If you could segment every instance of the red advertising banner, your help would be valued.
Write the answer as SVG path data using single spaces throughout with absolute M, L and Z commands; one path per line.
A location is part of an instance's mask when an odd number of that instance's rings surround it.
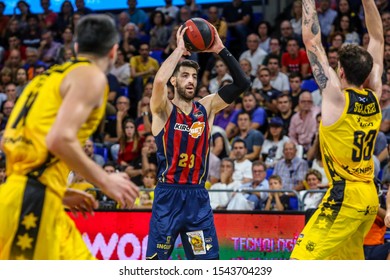
M 268 213 L 264 214 L 254 213 L 214 213 L 215 223 L 220 246 L 220 259 L 232 259 L 288 259 L 295 244 L 297 237 L 303 228 L 305 219 L 303 214 L 280 214 Z M 96 212 L 95 216 L 85 219 L 81 217 L 75 218 L 71 215 L 83 236 L 84 240 L 91 251 L 97 258 L 106 260 L 111 259 L 145 259 L 149 225 L 151 212 L 132 212 Z M 176 242 L 172 255 L 172 259 L 186 259 L 180 238 Z

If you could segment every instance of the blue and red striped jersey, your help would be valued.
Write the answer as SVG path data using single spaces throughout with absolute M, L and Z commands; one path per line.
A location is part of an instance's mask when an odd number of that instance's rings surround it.
M 204 184 L 208 176 L 209 138 L 209 128 L 206 109 L 198 102 L 193 102 L 192 110 L 190 114 L 186 114 L 173 104 L 173 109 L 162 131 L 156 136 L 158 167 L 158 179 L 160 182 L 176 184 Z

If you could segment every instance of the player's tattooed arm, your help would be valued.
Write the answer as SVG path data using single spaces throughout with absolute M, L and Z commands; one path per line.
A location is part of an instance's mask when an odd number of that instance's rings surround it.
M 320 61 L 315 53 L 309 50 L 307 52 L 311 67 L 312 67 L 313 75 L 320 89 L 323 90 L 326 86 L 328 79 L 328 78 L 325 74 L 324 68 L 323 67 Z

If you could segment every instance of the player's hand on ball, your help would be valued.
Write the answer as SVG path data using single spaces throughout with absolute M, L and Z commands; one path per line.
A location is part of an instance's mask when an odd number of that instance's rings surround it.
M 212 27 L 214 34 L 214 40 L 212 45 L 207 49 L 201 52 L 211 52 L 218 53 L 223 49 L 226 47 L 224 45 L 218 34 L 216 27 L 210 24 L 211 28 Z
M 186 49 L 185 44 L 183 37 L 185 32 L 188 28 L 189 27 L 184 27 L 182 24 L 177 31 L 176 35 L 177 41 L 177 48 L 182 49 L 183 51 L 183 55 L 188 56 L 192 54 Z
M 103 188 L 103 192 L 111 198 L 118 202 L 121 206 L 122 209 L 129 209 L 133 208 L 135 200 L 139 195 L 139 190 L 137 186 L 131 181 L 129 177 L 126 173 L 121 172 L 119 173 L 113 173 L 108 175 L 109 179 Z

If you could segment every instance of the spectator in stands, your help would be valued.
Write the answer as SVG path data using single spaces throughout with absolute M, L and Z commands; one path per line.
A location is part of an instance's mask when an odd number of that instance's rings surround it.
M 74 43 L 72 30 L 70 26 L 66 27 L 65 28 L 61 33 L 62 41 L 61 48 L 60 48 L 58 56 L 58 62 L 61 63 L 67 61 L 66 58 L 65 54 L 66 50 L 70 50 L 73 51 L 73 45 Z
M 253 93 L 249 92 L 245 92 L 243 96 L 242 103 L 242 109 L 235 111 L 232 115 L 229 123 L 226 128 L 226 132 L 229 139 L 231 139 L 238 134 L 238 129 L 237 125 L 238 115 L 240 112 L 244 111 L 249 113 L 251 118 L 251 128 L 265 133 L 267 126 L 267 117 L 266 113 L 264 109 L 258 106 L 256 99 Z
M 376 0 L 375 2 L 378 9 L 378 10 L 381 14 L 385 12 L 390 12 L 390 3 L 386 0 Z
M 214 124 L 211 131 L 211 138 L 212 144 L 211 153 L 212 153 L 220 159 L 227 158 L 230 154 L 230 144 L 225 131 L 222 127 L 220 127 L 214 123 Z
M 333 22 L 332 30 L 338 30 L 340 29 L 342 16 L 347 15 L 350 19 L 350 25 L 353 29 L 355 31 L 359 34 L 363 34 L 363 27 L 361 19 L 360 19 L 358 14 L 351 10 L 349 0 L 339 0 L 338 4 L 337 15 Z
M 23 66 L 23 60 L 22 62 L 20 51 L 16 49 L 12 49 L 9 54 L 8 59 L 5 61 L 4 66 L 10 69 L 13 76 L 15 76 L 16 73 L 19 68 Z
M 0 34 L 2 33 L 4 34 L 2 38 L 4 39 L 2 40 L 4 43 L 4 44 L 8 41 L 9 37 L 14 36 L 18 37 L 19 39 L 21 32 L 22 34 L 22 30 L 19 25 L 19 21 L 16 17 L 12 17 L 8 22 L 6 29 L 1 31 Z
M 244 140 L 246 144 L 247 153 L 244 158 L 251 160 L 252 162 L 258 160 L 260 155 L 261 150 L 264 140 L 262 133 L 257 130 L 251 128 L 251 118 L 249 113 L 245 111 L 241 111 L 237 117 L 238 135 L 233 138 L 233 142 L 238 139 Z
M 320 0 L 320 3 L 318 8 L 317 9 L 318 19 L 320 24 L 322 35 L 326 38 L 330 35 L 331 31 L 332 25 L 337 15 L 337 12 L 331 8 L 330 3 L 331 5 L 330 0 Z
M 143 90 L 142 98 L 147 97 L 150 99 L 152 92 L 153 87 L 153 83 L 152 82 L 148 82 L 144 87 L 144 92 Z M 142 110 L 142 108 L 145 104 L 146 103 L 142 103 L 142 99 L 138 102 L 137 107 L 137 117 L 141 117 L 144 110 Z
M 117 56 L 114 64 L 110 71 L 110 73 L 114 75 L 117 79 L 120 85 L 125 87 L 129 85 L 130 77 L 130 67 L 129 63 L 126 62 L 125 57 L 125 52 L 122 48 L 118 48 L 117 52 Z
M 226 41 L 228 27 L 226 21 L 220 18 L 220 13 L 219 15 L 218 7 L 213 5 L 208 8 L 207 16 L 207 20 L 215 27 L 216 27 L 218 34 L 223 43 L 227 42 Z
M 14 83 L 10 83 L 6 85 L 5 89 L 5 93 L 7 97 L 7 100 L 16 103 L 17 98 L 16 85 Z
M 209 86 L 210 82 L 211 79 L 216 77 L 217 75 L 216 67 L 215 67 L 217 59 L 219 58 L 217 54 L 213 53 L 208 57 L 207 61 L 206 66 L 202 74 L 202 76 L 201 80 L 203 85 Z
M 280 71 L 280 61 L 278 56 L 273 54 L 268 56 L 268 62 L 267 66 L 270 71 L 271 77 L 271 83 L 272 87 L 282 92 L 283 93 L 288 93 L 290 89 L 288 78 L 288 76 Z M 256 83 L 258 83 L 255 78 L 255 80 L 253 83 L 252 87 L 254 87 Z
M 234 166 L 234 161 L 229 158 L 222 158 L 220 165 L 220 182 L 211 185 L 210 192 L 209 191 L 210 202 L 212 209 L 221 210 L 226 208 L 231 198 L 232 194 L 231 190 L 235 190 L 240 187 L 241 183 L 233 180 Z M 222 192 L 222 190 L 226 190 L 226 192 Z M 212 190 L 219 190 L 217 192 Z
M 136 125 L 134 120 L 128 118 L 123 120 L 121 131 L 119 134 L 119 146 L 118 159 L 117 161 L 119 165 L 125 167 L 134 161 L 136 158 L 141 156 L 141 151 L 143 144 L 144 139 L 140 137 L 140 136 L 136 128 Z
M 382 94 L 380 100 L 380 104 L 382 111 L 382 120 L 380 128 L 380 132 L 381 131 L 386 134 L 389 140 L 390 138 L 390 85 L 388 84 L 382 84 Z
M 287 40 L 286 52 L 283 53 L 281 62 L 282 66 L 281 71 L 287 75 L 293 72 L 299 72 L 303 78 L 308 78 L 311 74 L 311 69 L 309 65 L 309 61 L 307 55 L 305 51 L 299 48 L 298 40 L 292 38 Z
M 59 43 L 53 40 L 53 36 L 51 31 L 47 30 L 42 33 L 41 37 L 40 46 L 38 49 L 39 59 L 41 60 L 49 67 L 58 62 L 59 54 L 60 54 L 60 50 L 62 46 L 61 43 Z
M 141 44 L 141 40 L 138 36 L 139 34 L 139 30 L 138 26 L 134 23 L 130 22 L 125 26 L 122 43 L 122 46 L 125 52 L 126 56 L 126 58 L 130 61 L 131 57 L 135 56 L 139 54 L 139 49 Z
M 330 44 L 329 48 L 332 48 L 338 51 L 344 43 L 345 41 L 345 36 L 343 32 L 339 31 L 332 32 L 329 38 Z
M 84 150 L 88 157 L 89 157 L 95 162 L 99 165 L 102 166 L 105 164 L 105 160 L 103 156 L 95 153 L 95 150 L 94 143 L 91 139 L 87 139 L 87 140 L 84 145 Z
M 269 61 L 269 57 L 272 56 L 277 58 L 280 64 L 282 55 L 281 48 L 281 46 L 279 38 L 275 37 L 271 37 L 270 40 L 269 44 L 269 48 L 268 55 L 264 58 L 263 63 L 264 66 L 267 66 Z
M 79 13 L 81 15 L 85 15 L 93 13 L 93 10 L 85 6 L 85 1 L 83 0 L 75 0 L 75 4 L 77 9 L 77 13 Z
M 165 2 L 165 6 L 155 8 L 157 9 L 155 10 L 161 11 L 165 16 L 165 24 L 169 27 L 170 31 L 176 23 L 177 16 L 179 11 L 179 8 L 176 6 L 172 4 L 172 0 L 164 0 Z
M 142 136 L 147 133 L 151 133 L 151 128 L 152 116 L 150 108 L 150 97 L 146 96 L 143 96 L 140 101 L 140 114 L 136 119 L 136 128 L 139 134 Z
M 288 135 L 291 141 L 299 145 L 303 145 L 305 155 L 312 144 L 312 140 L 315 135 L 317 131 L 317 126 L 316 115 L 320 112 L 320 108 L 313 105 L 312 97 L 310 92 L 304 91 L 299 98 L 299 110 L 292 116 L 289 129 L 289 133 Z
M 0 71 L 0 91 L 1 93 L 5 93 L 5 89 L 6 85 L 12 82 L 13 82 L 13 76 L 12 69 L 8 67 L 3 67 Z
M 260 21 L 256 29 L 258 35 L 260 40 L 260 48 L 262 48 L 267 54 L 271 52 L 270 43 L 271 37 L 270 39 L 271 29 L 271 24 L 267 21 L 263 21 Z M 264 59 L 263 62 L 264 64 Z
M 233 193 L 230 201 L 227 207 L 228 210 L 262 210 L 268 197 L 267 192 L 253 192 L 260 190 L 269 190 L 269 183 L 267 179 L 266 180 L 267 169 L 265 164 L 259 160 L 253 162 L 252 167 L 252 175 L 253 179 L 249 182 L 241 185 L 238 190 L 238 192 Z
M 327 55 L 330 68 L 331 67 L 335 70 L 337 69 L 338 65 L 339 56 L 338 55 L 338 50 L 336 48 L 332 47 L 330 47 L 327 52 Z
M 225 130 L 226 132 L 226 129 L 229 123 L 229 121 L 232 115 L 235 110 L 236 103 L 234 102 L 233 102 L 230 104 L 221 111 L 215 116 L 214 125 L 214 126 L 218 126 Z
M 185 4 L 183 7 L 188 7 L 190 11 L 190 17 L 202 17 L 204 16 L 202 8 L 202 6 L 196 3 L 196 0 L 184 0 Z
M 27 78 L 27 70 L 22 67 L 21 67 L 17 70 L 16 74 L 16 78 L 15 81 L 17 85 L 16 88 L 16 97 L 19 97 L 22 92 L 29 82 Z
M 231 76 L 228 72 L 228 69 L 226 65 L 223 60 L 218 58 L 215 64 L 217 76 L 213 78 L 210 80 L 208 88 L 211 93 L 216 93 L 221 86 L 222 82 L 226 80 L 231 80 L 229 81 L 233 82 L 233 78 Z
M 4 2 L 2 1 L 0 1 L 0 35 L 0 39 L 4 37 L 6 29 L 7 26 L 10 18 L 8 16 L 4 15 L 4 13 L 6 6 Z M 0 42 L 1 44 L 1 40 Z
M 39 21 L 38 16 L 34 14 L 30 14 L 27 19 L 27 24 L 26 28 L 22 34 L 22 44 L 28 47 L 32 47 L 37 48 L 40 46 L 41 38 L 41 30 L 39 26 Z
M 181 7 L 180 6 L 176 22 L 176 25 L 180 25 L 184 24 L 187 20 L 191 19 L 191 8 L 188 6 L 185 5 Z
M 45 70 L 47 68 L 46 64 L 43 61 L 39 60 L 39 54 L 38 49 L 30 47 L 29 46 L 26 50 L 26 62 L 23 66 L 27 71 L 28 75 L 28 79 L 31 80 L 37 75 L 36 71 L 38 67 L 42 66 Z
M 266 134 L 265 133 L 265 138 L 264 142 L 262 146 L 261 154 L 261 158 L 265 163 L 268 168 L 273 168 L 277 162 L 283 158 L 283 148 L 285 143 L 289 141 L 289 137 L 284 134 L 283 129 L 283 124 L 284 126 L 283 120 L 279 117 L 273 117 L 270 121 L 268 130 Z
M 258 35 L 253 33 L 247 36 L 246 43 L 248 50 L 245 51 L 240 55 L 239 60 L 246 58 L 247 59 L 251 62 L 252 68 L 251 74 L 256 75 L 259 67 L 262 63 L 264 59 L 267 54 L 260 46 L 260 39 Z
M 144 135 L 144 139 L 143 145 L 141 151 L 141 156 L 137 157 L 132 163 L 125 167 L 125 171 L 131 179 L 136 185 L 142 185 L 142 174 L 150 169 L 154 170 L 156 173 L 157 167 L 157 155 L 156 157 L 157 148 L 154 136 L 150 132 Z
M 149 45 L 151 50 L 161 50 L 165 48 L 168 44 L 168 43 L 170 36 L 170 31 L 168 27 L 167 26 L 166 27 L 164 14 L 160 11 L 158 10 L 154 10 L 156 11 L 153 11 L 150 17 L 150 22 L 151 28 L 149 32 L 150 36 L 150 38 Z
M 144 31 L 145 26 L 148 20 L 148 16 L 146 12 L 142 9 L 141 8 L 137 8 L 137 4 L 138 4 L 137 0 L 128 0 L 127 3 L 129 8 L 128 8 L 127 12 L 130 18 L 130 22 L 136 24 L 139 29 L 139 30 Z
M 382 22 L 383 26 L 383 30 L 386 30 L 390 28 L 390 11 L 384 11 L 381 15 Z
M 276 99 L 281 93 L 280 91 L 272 87 L 271 82 L 271 77 L 270 70 L 266 67 L 262 66 L 262 67 L 258 69 L 257 79 L 261 82 L 262 86 L 261 89 L 252 87 L 252 92 L 255 94 L 256 98 L 262 108 L 263 107 L 265 110 L 268 117 L 276 113 L 277 113 L 277 103 Z
M 74 9 L 71 1 L 66 0 L 62 2 L 59 13 L 58 12 L 57 23 L 57 27 L 59 32 L 62 33 L 65 29 L 66 28 L 72 25 L 72 18 L 74 11 Z
M 299 192 L 299 195 L 301 200 L 303 204 L 303 210 L 306 211 L 309 209 L 316 209 L 321 201 L 324 195 L 324 192 L 308 192 L 307 190 L 320 190 L 322 179 L 322 174 L 318 171 L 314 169 L 309 169 L 306 174 L 305 179 L 305 183 L 306 190 L 303 190 Z
M 111 152 L 111 146 L 118 143 L 120 134 L 118 134 L 121 130 L 122 123 L 125 118 L 129 117 L 130 101 L 128 97 L 124 96 L 121 96 L 117 98 L 115 103 L 116 107 L 116 116 L 107 116 L 105 120 L 104 131 L 104 143 L 109 149 Z M 111 154 L 116 162 L 117 159 L 117 151 Z M 109 101 L 110 103 L 115 101 L 113 100 Z
M 300 48 L 302 46 L 302 42 L 301 38 L 300 38 L 294 34 L 294 30 L 290 21 L 286 19 L 281 22 L 279 27 L 280 35 L 279 39 L 281 47 L 281 52 L 284 53 L 287 49 L 287 44 L 289 39 L 296 39 L 299 43 Z
M 21 0 L 17 2 L 15 9 L 17 8 L 20 12 L 20 13 L 15 15 L 15 17 L 19 23 L 19 27 L 22 32 L 26 29 L 27 29 L 27 24 L 29 16 L 32 15 L 30 8 L 30 5 L 25 1 Z
M 43 12 L 43 13 L 39 15 L 40 25 L 43 30 L 48 30 L 55 31 L 56 27 L 57 19 L 58 15 L 50 9 L 50 0 L 40 0 L 40 4 L 42 8 Z
M 131 77 L 130 86 L 130 99 L 133 101 L 138 102 L 141 98 L 143 90 L 144 85 L 148 82 L 152 81 L 156 73 L 159 68 L 159 64 L 158 61 L 150 56 L 150 46 L 146 43 L 141 43 L 139 50 L 140 55 L 138 55 L 131 57 L 130 62 Z
M 240 55 L 246 48 L 245 44 L 247 37 L 250 32 L 253 13 L 252 7 L 248 4 L 241 0 L 231 0 L 231 2 L 224 5 L 222 13 L 222 17 L 227 23 L 229 32 L 232 38 L 236 39 L 229 43 L 229 48 L 237 59 Z
M 283 122 L 283 134 L 286 135 L 288 134 L 290 124 L 293 113 L 294 113 L 292 109 L 292 100 L 291 95 L 287 94 L 282 94 L 278 96 L 277 101 L 277 106 L 278 112 L 277 116 L 281 118 Z
M 290 22 L 293 29 L 295 36 L 297 36 L 301 37 L 302 35 L 302 1 L 300 0 L 294 0 L 291 12 L 292 19 L 291 17 Z
M 140 187 L 146 190 L 140 191 L 139 198 L 136 199 L 134 204 L 135 208 L 150 209 L 152 208 L 152 206 L 154 198 L 154 190 L 156 186 L 157 180 L 156 170 L 149 169 L 144 172 L 142 176 L 142 184 Z
M 338 31 L 343 33 L 345 37 L 345 39 L 344 43 L 349 44 L 355 44 L 359 45 L 360 43 L 360 37 L 359 35 L 351 24 L 351 17 L 348 15 L 342 15 L 340 18 L 340 26 L 335 26 L 335 31 Z
M 130 22 L 130 18 L 127 12 L 125 11 L 121 11 L 117 16 L 117 29 L 119 32 L 121 39 L 123 40 L 125 28 L 128 23 Z
M 264 210 L 269 211 L 283 211 L 289 207 L 289 196 L 285 194 L 282 190 L 284 189 L 283 187 L 283 183 L 281 177 L 278 175 L 271 175 L 268 180 L 269 182 L 269 189 L 272 190 L 279 191 L 280 189 L 280 192 L 270 192 L 268 193 L 268 197 L 265 204 Z
M 284 144 L 283 151 L 284 158 L 279 161 L 275 166 L 273 173 L 274 175 L 278 175 L 282 178 L 284 189 L 291 190 L 297 190 L 295 191 L 303 190 L 303 181 L 307 172 L 308 168 L 308 164 L 305 160 L 298 157 L 297 154 L 297 148 L 294 142 L 289 141 Z
M 230 158 L 234 159 L 234 167 L 233 180 L 238 181 L 243 184 L 251 181 L 253 177 L 252 176 L 251 168 L 253 163 L 249 160 L 244 157 L 247 153 L 246 143 L 244 140 L 240 139 L 236 139 L 232 144 L 232 152 Z
M 256 77 L 256 75 L 252 75 L 251 73 L 252 71 L 252 67 L 251 63 L 248 59 L 244 58 L 243 58 L 239 60 L 239 63 L 241 68 L 246 75 L 248 79 L 250 79 L 251 82 L 253 82 Z
M 292 104 L 292 109 L 294 112 L 298 111 L 299 98 L 303 91 L 302 88 L 302 77 L 301 73 L 297 72 L 294 72 L 290 73 L 288 78 L 289 80 L 290 89 L 290 93 Z

